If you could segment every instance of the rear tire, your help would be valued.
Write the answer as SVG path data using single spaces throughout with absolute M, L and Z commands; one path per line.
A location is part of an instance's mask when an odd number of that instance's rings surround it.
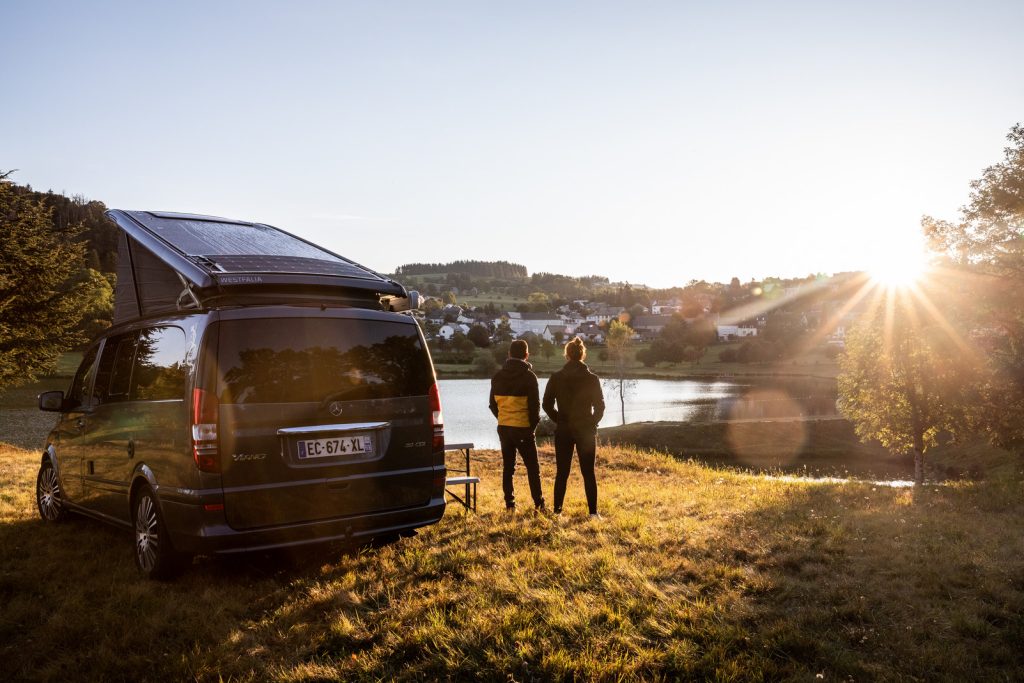
M 41 466 L 37 476 L 36 491 L 36 502 L 41 518 L 47 522 L 57 523 L 66 519 L 68 512 L 64 502 L 63 493 L 57 473 L 50 461 L 45 461 Z
M 187 557 L 176 552 L 173 548 L 155 495 L 148 485 L 141 488 L 134 498 L 132 507 L 133 513 L 132 517 L 134 533 L 135 561 L 138 568 L 143 575 L 150 579 L 163 580 L 172 578 L 180 573 Z

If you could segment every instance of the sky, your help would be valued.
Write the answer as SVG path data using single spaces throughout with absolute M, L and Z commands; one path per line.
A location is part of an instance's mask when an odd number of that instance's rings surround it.
M 1024 119 L 1024 2 L 617 2 L 260 2 L 88 3 L 0 0 L 3 77 L 0 81 L 0 166 L 19 183 L 102 201 L 112 208 L 182 211 L 264 222 L 289 230 L 384 273 L 404 263 L 468 259 L 513 261 L 535 272 L 606 275 L 611 280 L 666 287 L 697 280 L 722 281 L 870 269 L 881 259 L 916 248 L 922 214 L 951 219 L 968 198 L 970 181 L 1000 159 L 1009 128 Z

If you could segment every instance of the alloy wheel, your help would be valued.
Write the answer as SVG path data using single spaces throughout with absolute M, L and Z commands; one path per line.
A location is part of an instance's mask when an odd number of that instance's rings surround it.
M 37 504 L 42 517 L 48 521 L 56 521 L 60 519 L 63 511 L 63 506 L 59 481 L 54 468 L 49 465 L 45 465 L 40 472 L 37 482 Z
M 136 552 L 139 565 L 144 572 L 152 572 L 156 568 L 160 549 L 159 524 L 155 505 L 151 496 L 147 493 L 140 497 L 137 505 L 135 519 Z

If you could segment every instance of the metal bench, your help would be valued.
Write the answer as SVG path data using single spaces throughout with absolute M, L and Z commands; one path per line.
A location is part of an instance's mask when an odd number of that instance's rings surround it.
M 446 494 L 450 496 L 468 509 L 475 512 L 477 505 L 477 485 L 480 481 L 479 477 L 471 476 L 470 459 L 470 452 L 474 447 L 474 443 L 461 443 L 459 444 L 445 444 L 445 451 L 459 451 L 465 453 L 465 470 L 456 470 L 461 476 L 447 477 L 445 482 Z M 448 488 L 458 486 L 464 486 L 464 491 L 462 497 Z

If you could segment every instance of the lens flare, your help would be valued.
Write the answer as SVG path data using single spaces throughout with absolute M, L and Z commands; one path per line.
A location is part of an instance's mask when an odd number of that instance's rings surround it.
M 928 266 L 924 248 L 919 237 L 908 237 L 899 241 L 895 241 L 881 247 L 873 257 L 868 272 L 873 282 L 890 289 L 897 289 L 910 287 L 920 280 Z

